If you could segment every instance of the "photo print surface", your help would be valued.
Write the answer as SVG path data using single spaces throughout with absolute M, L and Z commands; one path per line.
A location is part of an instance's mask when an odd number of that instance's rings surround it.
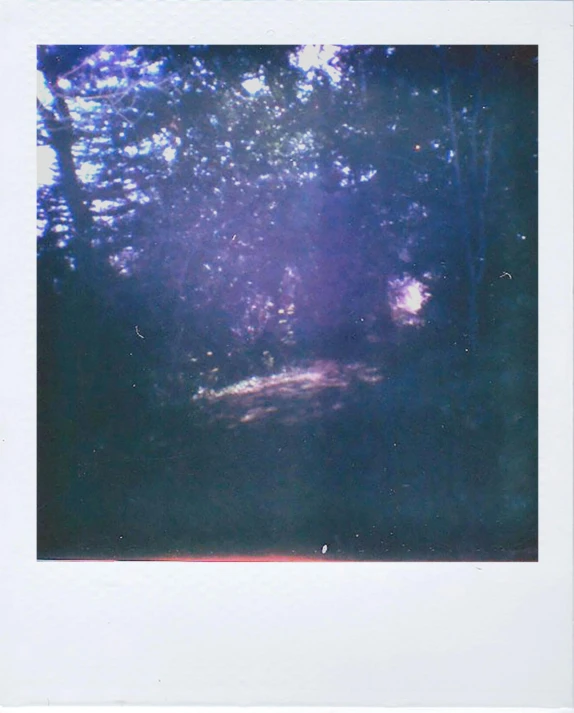
M 38 46 L 38 273 L 38 413 L 37 554 L 39 559 L 271 561 L 534 561 L 538 556 L 537 387 L 537 220 L 537 48 L 533 46 L 61 46 Z

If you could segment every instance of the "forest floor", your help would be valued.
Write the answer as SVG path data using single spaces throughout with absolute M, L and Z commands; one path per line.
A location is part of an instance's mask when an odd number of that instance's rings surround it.
M 495 561 L 536 559 L 536 494 L 521 473 L 525 485 L 509 492 L 502 477 L 504 442 L 495 440 L 496 427 L 480 404 L 465 405 L 465 385 L 453 383 L 450 387 L 384 376 L 380 370 L 366 364 L 320 360 L 294 366 L 274 374 L 249 378 L 216 390 L 200 390 L 187 408 L 166 410 L 137 444 L 106 444 L 90 453 L 53 509 L 41 513 L 41 528 L 52 525 L 51 537 L 44 534 L 46 558 L 146 559 L 290 561 Z M 509 450 L 512 468 L 522 467 Z

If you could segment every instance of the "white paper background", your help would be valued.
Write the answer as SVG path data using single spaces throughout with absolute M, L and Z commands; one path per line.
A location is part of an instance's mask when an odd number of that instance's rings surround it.
M 85 1 L 13 1 L 1 3 L 2 55 L 2 240 L 0 388 L 0 704 L 103 703 L 184 703 L 234 705 L 521 706 L 564 707 L 572 704 L 572 204 L 572 5 L 565 2 L 297 2 Z M 540 563 L 396 564 L 62 563 L 36 562 L 35 485 L 35 44 L 216 43 L 307 43 L 311 42 L 395 44 L 540 44 L 540 512 Z

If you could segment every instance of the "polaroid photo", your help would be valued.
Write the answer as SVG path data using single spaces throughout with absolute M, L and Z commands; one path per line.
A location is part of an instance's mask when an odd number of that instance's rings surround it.
M 8 4 L 3 11 L 7 104 L 2 117 L 6 139 L 2 191 L 6 220 L 3 301 L 2 517 L 4 570 L 1 704 L 451 707 L 564 707 L 573 705 L 572 574 L 572 5 L 567 2 L 129 2 Z

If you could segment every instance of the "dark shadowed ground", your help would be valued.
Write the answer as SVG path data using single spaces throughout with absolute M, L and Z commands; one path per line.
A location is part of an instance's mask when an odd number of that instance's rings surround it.
M 216 391 L 203 390 L 192 399 L 193 406 L 185 413 L 166 410 L 152 440 L 133 451 L 116 447 L 95 449 L 78 467 L 78 477 L 63 495 L 43 512 L 58 526 L 45 536 L 47 556 L 81 558 L 312 558 L 324 560 L 487 560 L 536 559 L 535 502 L 513 498 L 512 505 L 496 482 L 504 453 L 494 411 L 490 414 L 480 402 L 468 407 L 469 385 L 460 384 L 459 394 L 451 384 L 448 393 L 424 393 L 408 380 L 386 379 L 378 369 L 363 364 L 316 361 L 264 377 L 255 377 Z

